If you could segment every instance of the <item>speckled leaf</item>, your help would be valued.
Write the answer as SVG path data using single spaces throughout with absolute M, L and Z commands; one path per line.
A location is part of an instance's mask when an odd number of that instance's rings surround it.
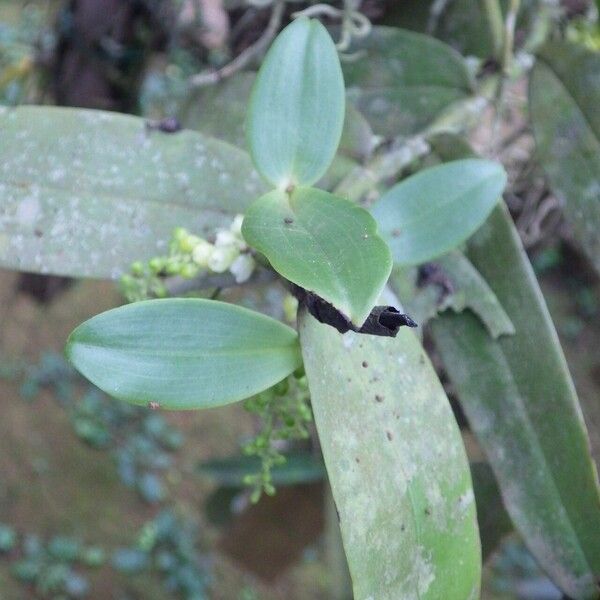
M 395 339 L 347 333 L 343 336 L 330 327 L 319 323 L 305 312 L 299 315 L 299 331 L 316 424 L 337 509 L 356 600 L 440 600 L 464 600 L 478 598 L 481 557 L 470 473 L 460 434 L 445 394 L 423 349 L 412 332 L 402 329 Z
M 509 315 L 515 327 L 515 334 L 493 340 L 479 321 L 467 312 L 456 315 L 449 313 L 431 322 L 434 339 L 472 427 L 488 457 L 499 483 L 507 510 L 528 547 L 553 580 L 572 598 L 598 598 L 598 578 L 600 574 L 600 501 L 597 474 L 590 456 L 589 443 L 575 391 L 553 326 L 533 273 L 506 208 L 500 205 L 472 240 L 469 255 L 475 265 L 484 276 Z
M 100 111 L 29 106 L 12 109 L 0 107 L 0 266 L 22 270 L 66 275 L 107 278 L 119 276 L 135 259 L 146 259 L 165 251 L 173 229 L 181 224 L 202 235 L 210 235 L 216 227 L 228 224 L 236 213 L 243 213 L 250 201 L 265 189 L 245 152 L 189 130 L 170 134 L 147 130 L 144 119 Z
M 472 264 L 462 253 L 455 251 L 444 256 L 427 266 L 427 271 L 431 275 L 419 278 L 415 270 L 410 272 L 397 270 L 391 277 L 395 287 L 402 286 L 397 291 L 401 298 L 405 309 L 421 326 L 449 308 L 458 313 L 468 309 L 475 313 L 484 324 L 493 338 L 514 333 L 514 327 L 508 315 L 489 286 Z
M 371 211 L 379 226 L 382 237 L 389 243 L 396 265 L 409 265 L 420 264 L 438 257 L 453 249 L 466 240 L 485 220 L 500 197 L 506 183 L 506 173 L 499 163 L 481 159 L 463 159 L 432 167 L 419 172 L 389 189 L 373 207 Z
M 257 169 L 273 186 L 285 189 L 290 183 L 296 185 L 311 185 L 320 179 L 329 167 L 338 147 L 344 121 L 345 99 L 344 81 L 336 49 L 327 31 L 319 21 L 300 17 L 286 27 L 278 36 L 264 59 L 253 88 L 249 106 L 247 128 L 250 151 Z
M 241 400 L 270 387 L 288 375 L 302 364 L 295 330 L 269 317 L 235 305 L 210 300 L 174 298 L 139 302 L 114 309 L 93 317 L 76 328 L 69 338 L 66 351 L 69 359 L 79 371 L 93 383 L 111 396 L 135 404 L 148 405 L 153 402 L 167 409 L 198 409 L 221 405 Z
M 554 42 L 544 48 L 532 72 L 529 89 L 530 113 L 536 141 L 537 155 L 550 180 L 553 191 L 564 201 L 564 211 L 576 237 L 596 268 L 600 273 L 600 111 L 600 55 L 579 45 L 562 42 Z
M 415 133 L 429 124 L 438 115 L 453 102 L 464 99 L 471 94 L 469 76 L 461 56 L 448 46 L 428 36 L 390 27 L 374 27 L 370 35 L 353 46 L 352 51 L 361 52 L 360 59 L 344 62 L 344 73 L 348 90 L 348 97 L 369 120 L 377 133 L 386 136 Z
M 367 211 L 349 201 L 315 188 L 297 188 L 290 194 L 275 189 L 252 204 L 245 215 L 242 232 L 248 244 L 266 256 L 275 270 L 288 280 L 318 295 L 332 304 L 358 326 L 363 324 L 377 300 L 390 274 L 392 262 L 388 247 L 378 235 L 375 221 Z

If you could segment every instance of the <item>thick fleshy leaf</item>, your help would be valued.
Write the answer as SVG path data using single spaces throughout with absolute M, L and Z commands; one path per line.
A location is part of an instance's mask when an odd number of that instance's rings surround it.
M 498 55 L 503 33 L 503 18 L 509 5 L 507 0 L 497 2 L 474 2 L 470 0 L 454 0 L 443 4 L 433 0 L 402 0 L 402 2 L 390 2 L 383 19 L 383 23 L 436 36 L 465 56 L 475 56 L 485 59 Z M 521 0 L 516 29 L 520 32 L 518 43 L 521 39 L 526 40 L 534 23 L 539 27 L 544 25 L 552 6 L 546 6 L 534 0 Z
M 253 456 L 238 455 L 225 458 L 211 460 L 199 464 L 197 470 L 201 475 L 209 478 L 221 486 L 236 487 L 244 487 L 244 478 L 248 475 L 255 474 L 261 470 L 262 464 L 260 458 Z M 322 480 L 325 475 L 325 469 L 323 463 L 312 454 L 307 452 L 296 452 L 285 455 L 286 460 L 283 464 L 273 466 L 271 473 L 273 485 L 282 486 L 316 482 Z
M 529 89 L 530 113 L 536 141 L 537 155 L 550 180 L 553 192 L 563 200 L 565 215 L 572 226 L 574 234 L 596 268 L 600 273 L 600 111 L 600 55 L 581 46 L 562 42 L 554 42 L 544 48 L 532 72 Z
M 367 118 L 377 133 L 386 136 L 415 133 L 425 127 L 453 102 L 467 98 L 471 93 L 469 76 L 462 57 L 448 46 L 428 36 L 390 27 L 374 27 L 372 32 L 367 38 L 360 40 L 352 47 L 352 51 L 360 52 L 358 59 L 344 63 L 344 73 L 348 89 L 348 97 Z
M 357 326 L 362 325 L 371 311 L 389 276 L 392 265 L 391 255 L 387 246 L 377 233 L 376 223 L 369 213 L 351 202 L 315 188 L 297 188 L 290 194 L 277 190 L 264 195 L 251 205 L 244 219 L 242 231 L 247 243 L 266 256 L 275 270 L 288 280 L 318 295 L 332 304 Z
M 506 173 L 499 163 L 481 159 L 465 159 L 436 166 L 417 173 L 388 190 L 374 206 L 371 211 L 377 221 L 383 238 L 389 243 L 396 265 L 410 265 L 419 264 L 439 257 L 462 243 L 481 226 L 499 199 L 506 183 Z
M 130 403 L 153 406 L 154 402 L 165 409 L 197 409 L 221 405 L 244 399 L 277 383 L 300 365 L 301 360 L 295 331 L 269 317 L 234 305 L 204 299 L 168 299 L 139 302 L 111 310 L 96 316 L 79 326 L 70 336 L 67 345 L 67 356 L 77 369 L 94 384 L 110 395 Z
M 515 334 L 493 340 L 479 321 L 467 312 L 458 315 L 446 314 L 432 322 L 433 337 L 471 425 L 487 455 L 499 483 L 507 510 L 530 550 L 557 585 L 573 598 L 597 598 L 600 569 L 600 500 L 596 470 L 590 456 L 589 443 L 574 388 L 554 329 L 538 286 L 509 215 L 504 206 L 499 206 L 470 243 L 469 257 L 484 276 L 509 315 L 515 327 Z
M 396 270 L 392 276 L 393 284 L 402 300 L 405 309 L 412 318 L 422 326 L 431 319 L 449 308 L 458 313 L 468 309 L 474 312 L 486 327 L 493 338 L 514 333 L 514 327 L 508 315 L 489 286 L 472 264 L 461 252 L 454 251 L 427 265 L 420 277 L 413 271 Z
M 186 131 L 170 134 L 148 129 L 143 119 L 101 111 L 26 106 L 12 109 L 0 108 L 0 249 L 0 266 L 16 269 L 65 275 L 107 278 L 118 277 L 135 260 L 143 260 L 164 252 L 174 227 L 184 225 L 200 235 L 210 236 L 215 227 L 228 225 L 264 188 L 247 155 L 236 148 L 194 132 Z
M 320 179 L 331 164 L 340 140 L 344 120 L 345 92 L 342 72 L 334 43 L 320 21 L 299 18 L 288 26 L 279 34 L 265 58 L 257 77 L 251 96 L 247 126 L 250 151 L 256 167 L 266 180 L 275 186 L 284 189 L 291 185 L 311 185 Z
M 412 332 L 402 329 L 395 339 L 348 333 L 343 336 L 330 327 L 319 323 L 308 314 L 299 314 L 299 331 L 315 419 L 337 510 L 356 600 L 396 600 L 409 598 L 459 600 L 478 597 L 481 557 L 469 467 L 459 431 L 443 389 L 423 349 Z

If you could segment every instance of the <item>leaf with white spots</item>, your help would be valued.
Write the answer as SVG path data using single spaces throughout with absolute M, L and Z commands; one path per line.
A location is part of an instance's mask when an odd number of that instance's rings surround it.
M 228 225 L 264 188 L 247 155 L 232 146 L 195 132 L 185 131 L 169 134 L 147 128 L 144 119 L 107 112 L 66 108 L 25 106 L 16 108 L 0 108 L 0 265 L 12 269 L 65 275 L 106 278 L 117 277 L 135 260 L 142 260 L 164 253 L 174 228 L 183 225 L 200 235 L 210 236 L 215 228 Z
M 475 507 L 469 467 L 459 431 L 443 389 L 423 349 L 412 331 L 401 330 L 395 339 L 348 333 L 343 336 L 302 311 L 299 316 L 299 332 L 315 420 L 337 509 L 356 600 L 465 600 L 478 597 L 481 559 Z
M 590 455 L 589 441 L 575 390 L 556 333 L 533 272 L 507 209 L 502 205 L 496 208 L 488 220 L 470 241 L 468 256 L 486 280 L 513 322 L 514 334 L 492 339 L 481 322 L 467 311 L 457 314 L 447 313 L 430 322 L 433 338 L 473 430 L 486 454 L 497 479 L 508 513 L 532 553 L 551 578 L 570 597 L 597 600 L 600 571 L 600 492 L 596 468 Z

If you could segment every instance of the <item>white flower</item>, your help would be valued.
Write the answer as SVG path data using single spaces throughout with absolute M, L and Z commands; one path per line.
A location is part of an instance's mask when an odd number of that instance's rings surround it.
M 237 245 L 238 241 L 238 237 L 233 233 L 229 230 L 221 230 L 223 229 L 217 231 L 216 235 L 215 244 L 216 247 L 220 247 L 232 245 Z
M 233 274 L 237 283 L 243 283 L 250 278 L 254 270 L 256 264 L 254 258 L 249 254 L 240 254 L 233 262 L 229 268 L 230 272 Z
M 224 246 L 216 246 L 208 261 L 208 268 L 212 271 L 218 273 L 225 272 L 232 264 L 239 255 L 239 250 L 233 245 L 226 245 Z
M 213 245 L 208 242 L 204 240 L 200 240 L 196 245 L 193 250 L 192 257 L 194 263 L 201 267 L 207 267 L 210 259 L 215 249 Z

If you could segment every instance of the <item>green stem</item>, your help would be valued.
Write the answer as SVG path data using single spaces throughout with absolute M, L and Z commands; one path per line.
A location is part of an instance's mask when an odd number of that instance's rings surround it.
M 488 26 L 492 42 L 493 53 L 493 57 L 501 61 L 504 45 L 504 27 L 502 11 L 500 5 L 499 0 L 482 0 L 484 13 Z
M 503 58 L 502 63 L 504 75 L 508 76 L 512 65 L 514 50 L 514 36 L 517 17 L 520 6 L 520 0 L 510 0 L 510 4 L 505 23 L 504 32 L 504 37 Z
M 414 161 L 428 155 L 431 151 L 428 139 L 439 133 L 450 132 L 457 134 L 470 129 L 479 121 L 482 110 L 494 97 L 498 83 L 498 76 L 493 76 L 486 79 L 480 86 L 477 95 L 455 103 L 444 112 L 420 134 L 397 142 L 392 148 L 387 148 L 375 154 L 367 164 L 358 166 L 351 170 L 335 188 L 333 193 L 346 198 L 354 202 L 358 202 L 376 189 L 380 183 L 397 178 L 398 174 Z

